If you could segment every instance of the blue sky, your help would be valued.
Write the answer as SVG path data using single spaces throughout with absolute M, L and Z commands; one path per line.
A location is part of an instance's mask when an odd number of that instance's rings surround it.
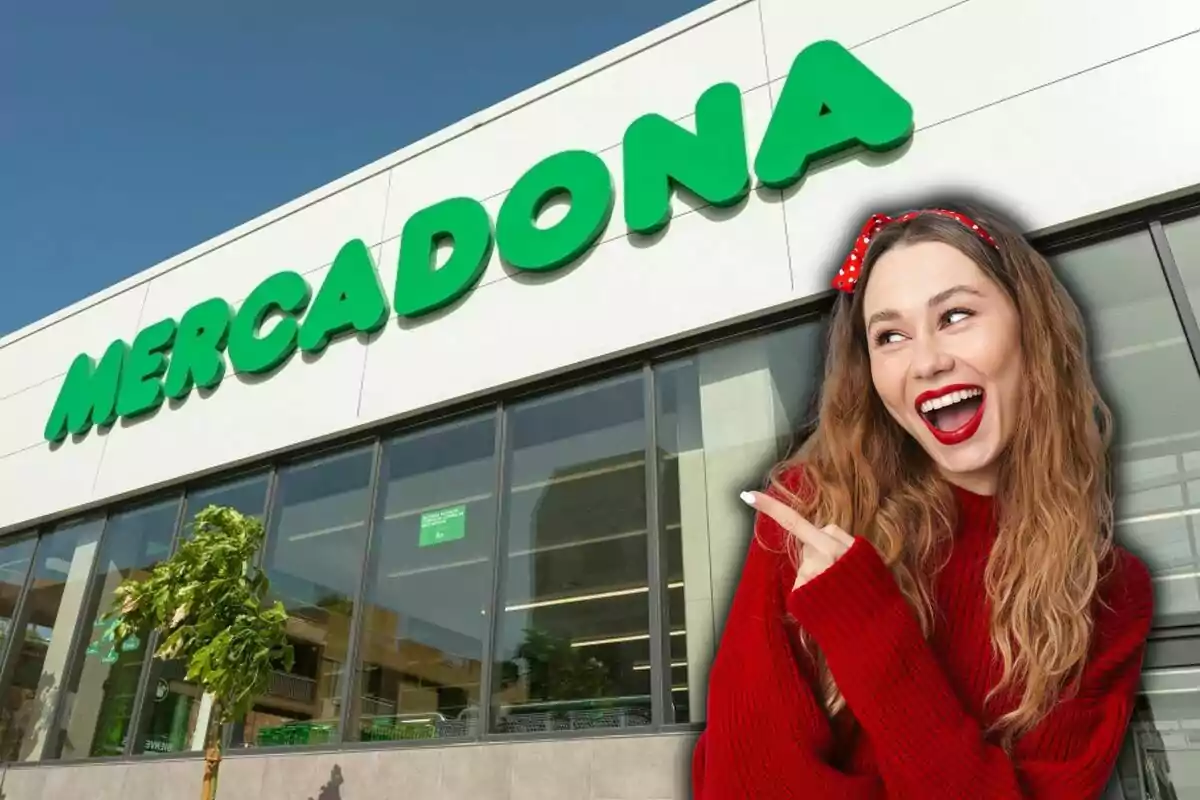
M 42 0 L 6 3 L 0 14 L 0 249 L 0 335 L 13 331 L 477 111 L 704 4 L 701 0 L 606 0 L 602 3 L 549 0 L 392 0 L 205 0 L 201 2 Z

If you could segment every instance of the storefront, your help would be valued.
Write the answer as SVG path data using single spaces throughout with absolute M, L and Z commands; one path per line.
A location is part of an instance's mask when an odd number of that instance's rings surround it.
M 1187 99 L 1200 64 L 1200 5 L 1179 0 L 1147 12 L 1129 4 L 992 0 L 835 4 L 816 9 L 787 0 L 721 0 L 0 340 L 0 742 L 5 798 L 122 797 L 154 786 L 158 797 L 192 797 L 199 787 L 198 735 L 209 709 L 177 664 L 147 660 L 153 639 L 110 653 L 95 622 L 118 584 L 170 554 L 198 510 L 213 502 L 262 517 L 269 533 L 262 562 L 287 609 L 297 658 L 229 737 L 220 797 L 381 797 L 382 786 L 433 797 L 654 798 L 685 795 L 689 747 L 703 724 L 706 674 L 746 547 L 750 519 L 736 497 L 789 447 L 819 383 L 828 271 L 866 213 L 964 191 L 1014 213 L 1051 257 L 1088 316 L 1100 382 L 1118 418 L 1119 537 L 1153 566 L 1159 615 L 1140 704 L 1117 775 L 1125 797 L 1182 798 L 1200 790 L 1195 719 L 1200 715 L 1200 504 L 1200 200 L 1200 163 L 1188 150 L 1200 137 L 1200 112 Z

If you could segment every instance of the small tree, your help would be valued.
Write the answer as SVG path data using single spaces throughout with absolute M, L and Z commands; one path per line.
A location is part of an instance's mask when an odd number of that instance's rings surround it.
M 111 621 L 114 645 L 119 651 L 124 640 L 158 631 L 161 641 L 153 657 L 167 660 L 178 659 L 186 665 L 186 678 L 213 698 L 206 738 L 206 761 L 202 800 L 212 800 L 221 757 L 220 734 L 222 726 L 244 716 L 256 697 L 266 691 L 271 671 L 280 666 L 290 672 L 295 654 L 286 637 L 287 613 L 280 602 L 266 605 L 269 582 L 262 569 L 254 565 L 254 558 L 264 539 L 262 523 L 231 508 L 211 506 L 195 515 L 193 537 L 183 542 L 173 556 L 155 566 L 143 580 L 127 580 L 117 589 L 114 605 L 105 618 Z

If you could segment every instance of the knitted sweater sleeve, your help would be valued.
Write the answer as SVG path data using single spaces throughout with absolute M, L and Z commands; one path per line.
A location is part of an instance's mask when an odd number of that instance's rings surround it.
M 916 618 L 875 548 L 861 538 L 829 569 L 788 596 L 787 607 L 819 645 L 851 711 L 872 741 L 889 797 L 974 798 L 985 792 L 988 798 L 1097 798 L 1110 777 L 1130 719 L 1152 614 L 1152 593 L 1149 573 L 1139 561 L 1120 551 L 1117 568 L 1107 577 L 1098 606 L 1093 645 L 1078 691 L 1061 701 L 1039 726 L 1019 740 L 1011 754 L 988 741 L 979 722 L 965 712 L 925 639 Z
M 794 582 L 795 569 L 782 551 L 783 533 L 776 523 L 760 515 L 709 677 L 706 728 L 695 749 L 692 761 L 692 795 L 695 800 L 773 800 L 826 797 L 848 800 L 885 797 L 879 775 L 855 775 L 832 765 L 835 741 L 827 715 L 812 687 L 806 656 L 793 649 L 793 640 L 785 622 L 787 594 Z

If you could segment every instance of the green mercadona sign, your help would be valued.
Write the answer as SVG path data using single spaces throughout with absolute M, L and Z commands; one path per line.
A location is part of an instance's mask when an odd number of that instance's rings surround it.
M 113 341 L 98 360 L 83 352 L 70 365 L 43 433 L 52 442 L 156 411 L 167 397 L 180 402 L 195 388 L 214 390 L 226 374 L 225 354 L 237 373 L 262 374 L 275 370 L 298 350 L 315 357 L 336 338 L 350 333 L 371 334 L 384 327 L 390 315 L 413 319 L 445 307 L 465 295 L 479 281 L 495 248 L 511 270 L 546 273 L 570 264 L 594 245 L 611 220 L 615 190 L 609 169 L 596 153 L 573 149 L 550 156 L 525 171 L 506 196 L 494 222 L 480 202 L 470 197 L 451 197 L 414 213 L 402 228 L 396 278 L 389 301 L 367 245 L 359 239 L 344 243 L 316 292 L 298 272 L 284 271 L 264 279 L 236 310 L 224 298 L 203 299 L 177 319 L 158 320 L 138 332 L 131 342 Z M 910 104 L 841 45 L 824 40 L 807 47 L 795 58 L 753 162 L 753 174 L 767 187 L 785 188 L 800 180 L 814 162 L 857 146 L 880 152 L 898 147 L 912 135 L 913 115 Z M 624 222 L 632 235 L 650 235 L 669 223 L 671 192 L 680 186 L 712 206 L 729 207 L 744 201 L 751 188 L 751 165 L 746 149 L 741 89 L 729 82 L 705 90 L 696 103 L 693 130 L 649 113 L 631 122 L 622 139 Z M 566 215 L 554 225 L 539 227 L 538 216 L 549 201 L 568 199 Z M 447 261 L 436 267 L 435 255 L 442 242 L 453 243 Z

